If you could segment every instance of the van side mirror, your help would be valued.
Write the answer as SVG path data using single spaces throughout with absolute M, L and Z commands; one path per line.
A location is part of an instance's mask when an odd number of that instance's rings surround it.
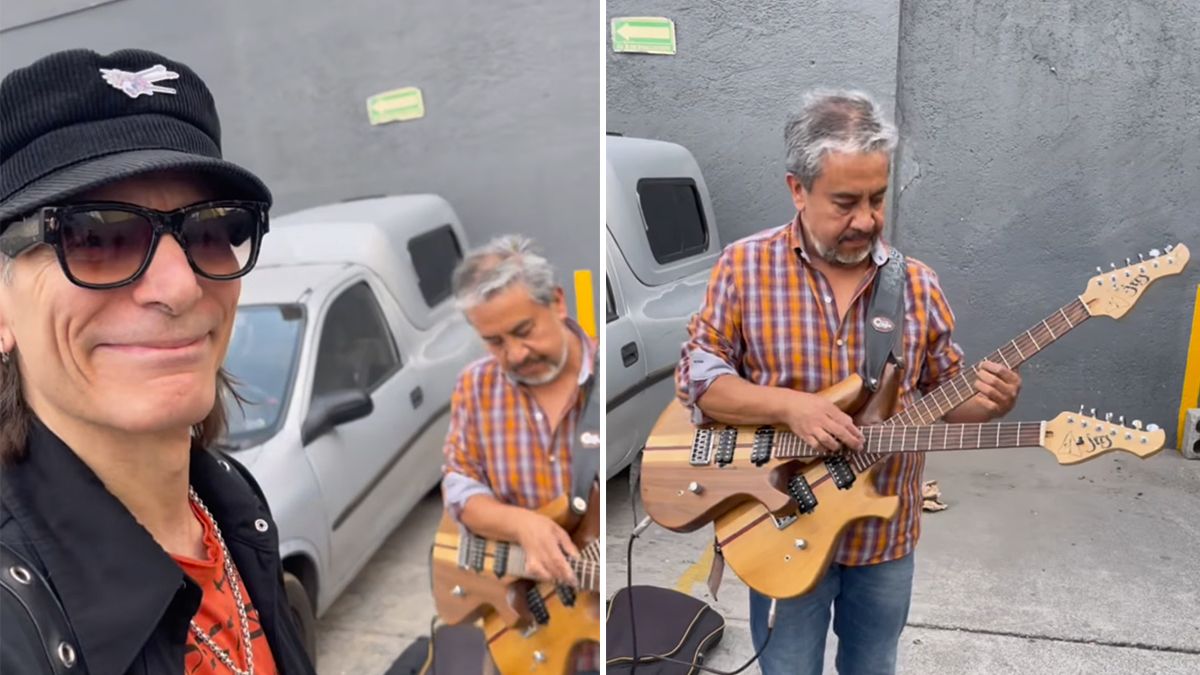
M 301 428 L 301 437 L 302 445 L 306 446 L 313 440 L 331 431 L 337 426 L 369 416 L 374 410 L 373 402 L 366 391 L 359 389 L 349 389 L 329 392 L 314 399 L 306 419 Z

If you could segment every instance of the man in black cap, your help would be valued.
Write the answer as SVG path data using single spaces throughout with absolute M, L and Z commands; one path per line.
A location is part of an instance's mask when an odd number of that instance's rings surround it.
M 148 51 L 127 50 L 105 55 L 74 49 L 53 54 L 7 76 L 0 84 L 0 449 L 4 483 L 0 501 L 0 671 L 7 673 L 207 673 L 310 674 L 313 668 L 287 602 L 275 528 L 258 485 L 236 461 L 206 449 L 222 432 L 229 382 L 221 370 L 244 274 L 253 268 L 267 226 L 271 195 L 257 176 L 221 158 L 219 121 L 209 90 L 190 68 Z

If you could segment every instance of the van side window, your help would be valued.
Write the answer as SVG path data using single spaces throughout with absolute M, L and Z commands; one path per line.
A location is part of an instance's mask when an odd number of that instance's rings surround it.
M 427 305 L 433 307 L 451 296 L 451 281 L 453 270 L 463 258 L 462 250 L 451 226 L 447 224 L 413 238 L 407 243 L 410 257 L 418 278 L 419 288 Z
M 325 318 L 318 349 L 312 398 L 340 390 L 357 389 L 370 392 L 399 369 L 401 362 L 395 343 L 373 292 L 365 282 L 359 282 L 342 293 L 332 304 Z
M 705 251 L 708 246 L 708 230 L 699 193 L 694 180 L 687 178 L 647 178 L 639 180 L 637 188 L 647 236 L 652 253 L 658 263 L 667 263 L 679 260 Z
M 606 275 L 606 323 L 610 323 L 618 318 L 618 316 L 615 305 L 615 301 L 611 283 Z

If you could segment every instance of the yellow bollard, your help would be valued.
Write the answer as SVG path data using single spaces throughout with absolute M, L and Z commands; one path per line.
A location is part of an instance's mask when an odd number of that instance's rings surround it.
M 576 319 L 586 334 L 594 339 L 597 335 L 594 296 L 594 290 L 591 270 L 582 269 L 574 271 L 574 285 L 575 293 Z
M 1189 409 L 1200 406 L 1200 285 L 1198 287 L 1190 337 L 1190 345 L 1184 372 L 1183 386 L 1181 396 L 1178 425 L 1177 445 L 1182 446 L 1186 414 Z

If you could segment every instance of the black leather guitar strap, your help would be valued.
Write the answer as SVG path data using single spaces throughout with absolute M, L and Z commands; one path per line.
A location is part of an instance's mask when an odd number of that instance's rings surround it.
M 0 541 L 0 588 L 8 597 L 0 601 L 14 601 L 27 612 L 31 627 L 41 639 L 46 659 L 44 672 L 56 675 L 75 675 L 85 672 L 78 651 L 78 644 L 64 610 L 56 594 L 42 574 L 6 543 Z M 7 625 L 3 628 L 7 631 L 19 630 L 19 626 Z
M 590 376 L 582 386 L 580 394 L 584 402 L 583 412 L 576 426 L 571 448 L 571 509 L 577 515 L 581 515 L 586 511 L 588 499 L 593 484 L 598 477 L 601 441 L 600 433 L 601 411 L 601 403 L 596 392 L 597 387 L 599 363 L 599 349 L 597 349 L 593 362 Z
M 868 389 L 873 392 L 877 390 L 885 366 L 890 358 L 898 367 L 903 368 L 903 341 L 905 310 L 905 291 L 907 283 L 907 267 L 904 255 L 894 248 L 890 248 L 889 259 L 878 271 L 867 312 L 865 343 L 865 356 L 861 375 Z

